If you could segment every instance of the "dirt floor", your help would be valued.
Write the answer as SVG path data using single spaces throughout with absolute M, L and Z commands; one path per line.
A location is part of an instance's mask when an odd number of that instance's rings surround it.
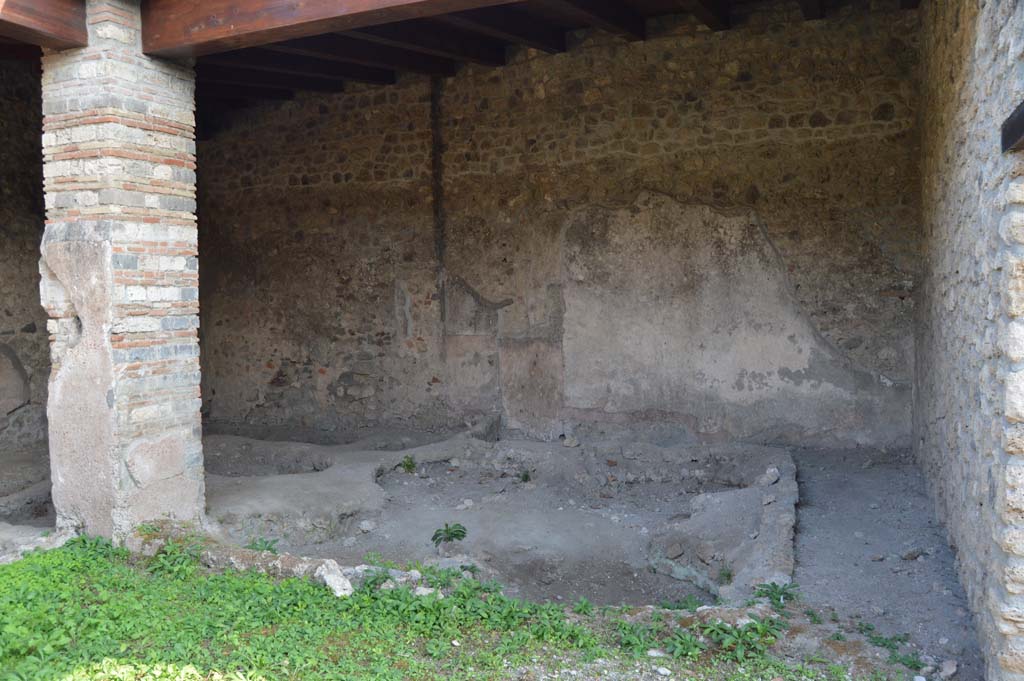
M 236 542 L 244 543 L 258 537 L 274 537 L 291 553 L 332 558 L 345 565 L 363 562 L 367 555 L 397 563 L 436 561 L 440 557 L 431 540 L 434 531 L 450 522 L 467 527 L 467 538 L 444 549 L 508 585 L 510 591 L 533 599 L 574 601 L 583 596 L 598 604 L 650 604 L 696 596 L 703 602 L 748 597 L 755 583 L 787 580 L 792 570 L 792 532 L 796 496 L 795 468 L 786 450 L 747 445 L 673 446 L 602 441 L 583 445 L 518 441 L 487 442 L 462 436 L 401 451 L 365 449 L 380 438 L 342 446 L 273 443 L 215 435 L 207 438 L 208 510 Z
M 831 608 L 848 616 L 858 616 L 886 636 L 907 632 L 923 651 L 939 660 L 958 660 L 958 681 L 983 680 L 984 669 L 976 636 L 964 593 L 956 577 L 953 554 L 926 492 L 923 476 L 914 462 L 867 451 L 832 452 L 804 451 L 795 453 L 801 495 L 797 518 L 795 580 L 807 605 L 823 610 Z

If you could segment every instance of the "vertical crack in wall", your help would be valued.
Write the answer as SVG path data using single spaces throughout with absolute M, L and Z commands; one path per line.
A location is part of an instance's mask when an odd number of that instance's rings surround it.
M 434 238 L 436 265 L 436 277 L 439 299 L 442 340 L 446 335 L 447 310 L 446 295 L 446 277 L 445 258 L 447 245 L 446 240 L 446 216 L 444 200 L 444 155 L 445 149 L 443 133 L 443 117 L 442 100 L 444 92 L 444 78 L 435 75 L 431 80 L 430 107 L 431 147 L 431 180 Z

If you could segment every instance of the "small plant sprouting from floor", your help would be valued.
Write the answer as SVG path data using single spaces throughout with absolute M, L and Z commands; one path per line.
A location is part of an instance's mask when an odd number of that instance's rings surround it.
M 626 650 L 637 656 L 642 656 L 649 650 L 657 647 L 659 628 L 654 626 L 624 621 L 620 621 L 617 625 L 619 636 L 619 645 Z
M 160 534 L 160 530 L 156 525 L 149 523 L 142 523 L 135 527 L 135 534 L 146 542 L 156 538 Z
M 828 639 L 835 641 L 846 641 L 847 639 L 843 633 L 837 631 L 832 634 Z
M 733 626 L 720 621 L 705 624 L 702 629 L 703 635 L 718 645 L 738 663 L 751 659 L 763 657 L 771 646 L 777 641 L 783 630 L 783 622 L 774 618 L 761 619 L 751 618 L 750 622 L 741 626 Z
M 920 671 L 925 665 L 917 653 L 901 654 L 895 651 L 890 653 L 889 664 L 900 664 L 913 671 Z
M 518 477 L 521 483 L 527 483 L 531 481 L 532 476 L 529 470 L 524 469 L 520 473 Z
M 456 541 L 461 541 L 465 539 L 467 535 L 467 530 L 461 523 L 445 523 L 444 527 L 436 530 L 433 534 L 431 540 L 436 547 L 440 548 L 442 544 L 447 544 Z
M 594 605 L 589 600 L 582 596 L 574 605 L 572 609 L 575 614 L 586 616 L 592 615 L 594 611 Z
M 875 630 L 874 625 L 864 622 L 860 622 L 857 626 L 858 632 L 865 636 L 869 643 L 875 646 L 888 650 L 893 653 L 897 652 L 900 646 L 909 641 L 909 635 L 904 633 L 888 637 L 878 634 Z
M 668 653 L 674 658 L 679 658 L 696 659 L 708 647 L 693 632 L 681 629 L 673 632 L 666 642 L 666 648 Z
M 726 566 L 720 569 L 719 571 L 717 580 L 720 585 L 726 585 L 731 584 L 734 578 L 734 574 L 732 569 Z
M 819 613 L 812 609 L 806 609 L 804 612 L 807 617 L 812 624 L 822 624 L 823 620 Z
M 416 472 L 417 465 L 414 459 L 411 455 L 407 455 L 401 460 L 400 466 L 405 473 L 412 474 Z
M 683 610 L 693 612 L 703 605 L 699 598 L 691 594 L 682 599 L 672 600 L 664 600 L 660 602 L 659 607 L 668 610 Z
M 191 577 L 198 567 L 201 545 L 195 541 L 171 539 L 150 559 L 148 566 L 149 572 L 155 575 L 170 577 L 177 579 L 185 579 Z
M 262 537 L 253 537 L 250 541 L 244 548 L 255 551 L 268 552 L 276 555 L 278 553 L 277 546 L 279 540 Z
M 754 594 L 758 597 L 768 599 L 775 610 L 780 611 L 784 609 L 786 605 L 799 599 L 798 586 L 794 583 L 781 585 L 777 583 L 773 582 L 772 583 L 756 585 Z
M 373 551 L 369 551 L 363 554 L 363 562 L 369 565 L 380 568 L 389 569 L 403 569 L 400 565 L 394 561 L 386 560 L 381 552 Z

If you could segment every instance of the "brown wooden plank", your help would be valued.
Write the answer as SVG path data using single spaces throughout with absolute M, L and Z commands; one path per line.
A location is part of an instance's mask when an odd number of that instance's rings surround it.
M 522 45 L 550 53 L 564 52 L 566 48 L 566 32 L 559 27 L 548 24 L 515 7 L 497 7 L 459 12 L 439 16 L 435 20 L 442 23 L 493 38 L 504 42 Z
M 453 75 L 457 69 L 457 62 L 448 59 L 378 44 L 336 34 L 327 34 L 267 45 L 264 49 L 302 56 L 390 69 L 445 76 Z
M 498 66 L 506 64 L 506 51 L 503 43 L 458 30 L 443 26 L 436 22 L 405 22 L 366 28 L 348 32 L 348 35 L 370 42 L 460 61 L 467 61 L 490 66 Z
M 280 88 L 290 90 L 304 90 L 328 92 L 340 92 L 344 90 L 344 81 L 255 70 L 225 66 L 204 62 L 205 58 L 200 60 L 196 67 L 199 85 L 217 84 L 256 87 Z
M 579 15 L 586 25 L 598 28 L 624 37 L 630 40 L 642 40 L 646 38 L 645 18 L 621 0 L 549 0 L 549 3 L 558 5 L 560 9 L 572 15 Z
M 516 0 L 346 0 L 342 2 L 331 0 L 304 1 L 288 0 L 147 0 L 143 5 L 143 45 L 145 53 L 163 56 L 199 56 L 333 32 L 340 32 L 372 26 L 509 3 Z
M 88 42 L 85 6 L 85 0 L 0 0 L 0 36 L 37 46 L 58 49 L 65 49 L 85 46 Z
M 824 18 L 825 14 L 822 0 L 798 0 L 805 19 L 812 20 L 820 19 Z
M 901 9 L 917 9 L 920 4 L 920 0 L 900 0 L 900 5 Z
M 337 80 L 352 80 L 376 84 L 391 84 L 397 80 L 393 71 L 357 65 L 274 52 L 259 47 L 239 51 L 206 56 L 203 60 L 204 63 L 237 68 Z

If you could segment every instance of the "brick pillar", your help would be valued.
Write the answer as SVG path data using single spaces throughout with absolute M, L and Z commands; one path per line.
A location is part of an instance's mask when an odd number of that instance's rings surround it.
M 40 265 L 42 302 L 50 317 L 52 366 L 48 409 L 53 495 L 59 525 L 122 539 L 139 523 L 150 519 L 200 520 L 204 504 L 199 385 L 197 237 L 195 215 L 194 73 L 190 66 L 147 57 L 141 53 L 139 0 L 87 0 L 90 47 L 48 54 L 43 58 L 44 166 L 47 218 Z

